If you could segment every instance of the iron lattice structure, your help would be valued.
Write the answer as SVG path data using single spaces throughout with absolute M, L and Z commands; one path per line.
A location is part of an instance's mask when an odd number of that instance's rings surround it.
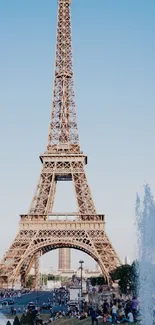
M 53 104 L 49 130 L 48 143 L 45 153 L 40 157 L 42 164 L 42 169 L 36 191 L 29 209 L 28 214 L 22 215 L 19 225 L 19 231 L 9 250 L 6 253 L 1 263 L 1 274 L 0 272 L 1 283 L 14 283 L 20 276 L 22 285 L 24 285 L 32 265 L 35 265 L 36 277 L 36 287 L 40 286 L 39 285 L 38 279 L 39 275 L 38 268 L 38 259 L 40 255 L 44 254 L 53 249 L 66 247 L 79 249 L 85 252 L 94 258 L 99 265 L 105 278 L 109 280 L 111 271 L 121 263 L 112 245 L 105 232 L 105 224 L 104 215 L 97 214 L 85 172 L 85 166 L 87 163 L 87 158 L 83 153 L 80 148 L 76 114 L 75 96 L 74 91 L 73 61 L 71 38 L 71 25 L 70 8 L 71 0 L 58 0 L 58 18 L 57 33 L 55 71 L 53 98 Z M 57 181 L 67 181 L 72 180 L 74 185 L 78 209 L 78 213 L 73 213 L 75 220 L 68 220 L 69 213 L 61 214 L 67 217 L 60 221 L 58 217 L 60 214 L 52 214 Z

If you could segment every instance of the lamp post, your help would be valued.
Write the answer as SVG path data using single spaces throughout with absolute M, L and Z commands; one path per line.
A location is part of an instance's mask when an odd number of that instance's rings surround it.
M 82 272 L 83 270 L 82 264 L 85 262 L 81 260 L 78 262 L 80 263 L 81 275 L 81 293 L 80 297 L 81 305 L 80 303 L 81 308 L 80 308 L 82 312 L 82 308 L 83 304 L 82 299 L 83 294 L 82 291 L 82 274 L 83 276 Z

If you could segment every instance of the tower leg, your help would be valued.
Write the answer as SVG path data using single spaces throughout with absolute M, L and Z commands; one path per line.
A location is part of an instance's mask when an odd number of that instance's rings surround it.
M 35 281 L 34 286 L 36 290 L 40 289 L 40 276 L 39 263 L 40 255 L 40 251 L 35 254 L 34 267 L 34 271 Z

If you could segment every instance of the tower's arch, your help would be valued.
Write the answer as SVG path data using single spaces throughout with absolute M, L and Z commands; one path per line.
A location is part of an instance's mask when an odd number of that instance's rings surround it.
M 34 256 L 38 253 L 40 254 L 38 255 L 43 255 L 53 250 L 60 248 L 71 248 L 82 251 L 91 257 L 96 261 L 100 268 L 105 279 L 106 279 L 108 283 L 110 279 L 109 273 L 101 257 L 92 246 L 92 243 L 88 240 L 80 241 L 72 239 L 58 240 L 54 240 L 51 238 L 45 241 L 41 241 L 35 244 L 31 250 L 31 252 L 27 251 L 27 252 L 20 261 L 14 273 L 12 278 L 12 282 L 14 282 L 19 276 L 23 267 L 25 263 L 26 267 L 25 272 L 27 276 L 34 261 Z M 25 262 L 28 261 L 28 263 Z

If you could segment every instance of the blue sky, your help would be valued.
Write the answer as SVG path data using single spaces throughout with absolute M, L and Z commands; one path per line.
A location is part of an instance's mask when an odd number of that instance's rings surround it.
M 155 24 L 154 20 L 155 10 L 155 0 L 116 0 L 72 0 L 72 25 L 77 112 L 82 150 L 88 155 L 87 176 L 98 212 L 106 214 L 106 226 L 107 232 L 121 259 L 126 255 L 132 260 L 135 255 L 135 236 L 134 215 L 136 192 L 142 193 L 142 186 L 147 181 L 155 194 L 155 147 L 154 143 L 155 135 L 155 98 L 154 94 L 155 84 Z M 19 0 L 10 1 L 0 0 L 0 42 L 1 46 L 0 57 L 0 87 L 1 91 L 0 102 L 0 151 L 1 157 L 0 180 L 1 213 L 0 242 L 0 257 L 11 243 L 18 229 L 19 214 L 27 213 L 28 208 L 38 180 L 41 166 L 38 156 L 45 150 L 47 138 L 52 98 L 56 33 L 57 1 L 28 0 L 24 2 Z M 74 211 L 75 201 L 70 184 L 59 184 L 56 196 L 55 211 Z M 49 253 L 42 262 L 45 267 L 56 264 L 56 253 Z M 77 266 L 80 256 L 78 252 L 73 260 L 73 267 Z M 85 265 L 89 267 L 93 264 L 89 258 L 85 258 Z M 64 197 L 64 191 L 69 194 Z M 72 195 L 72 201 L 69 196 Z

